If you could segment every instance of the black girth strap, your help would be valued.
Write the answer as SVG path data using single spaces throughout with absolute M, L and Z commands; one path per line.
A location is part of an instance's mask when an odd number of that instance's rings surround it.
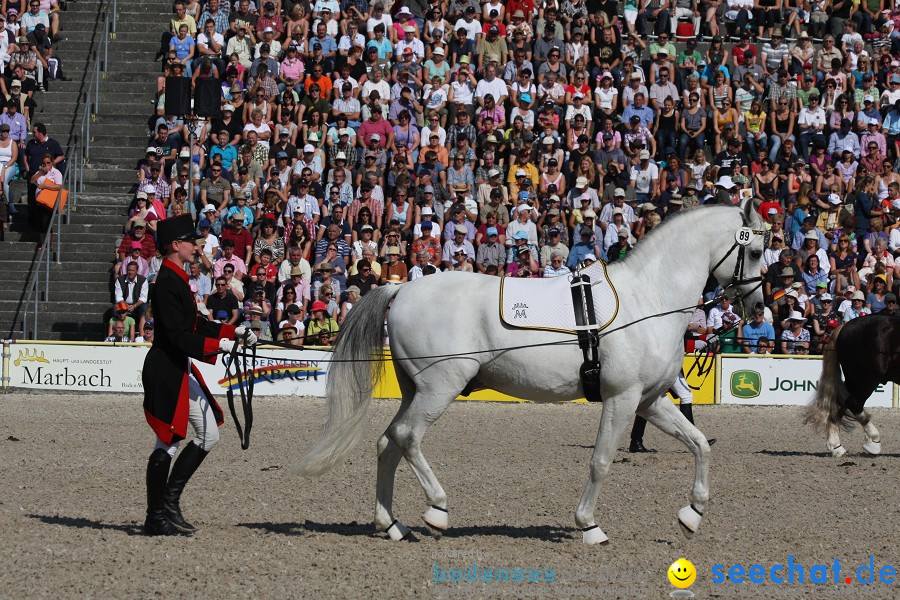
M 240 351 L 241 339 L 236 339 L 232 351 L 225 360 L 226 378 L 228 382 L 227 397 L 229 407 L 241 444 L 241 448 L 245 450 L 249 448 L 251 431 L 253 422 L 252 400 L 255 382 L 254 370 L 256 363 L 256 345 L 253 346 L 250 355 L 250 367 L 248 371 L 248 354 L 246 350 Z M 233 387 L 231 382 L 232 378 L 236 379 L 241 398 L 241 402 L 244 419 L 244 426 L 242 427 L 235 408 Z M 232 375 L 232 366 L 236 372 Z M 238 356 L 242 360 L 238 364 Z M 245 375 L 247 378 L 245 390 Z
M 599 341 L 598 331 L 594 309 L 591 284 L 588 275 L 574 275 L 571 284 L 571 288 L 578 341 L 583 354 L 584 361 L 580 369 L 580 376 L 585 397 L 589 402 L 602 402 L 600 390 L 600 369 L 598 349 Z

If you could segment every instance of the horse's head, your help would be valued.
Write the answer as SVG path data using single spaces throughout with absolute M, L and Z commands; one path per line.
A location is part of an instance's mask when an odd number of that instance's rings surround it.
M 761 260 L 763 255 L 765 226 L 758 212 L 759 201 L 751 199 L 745 199 L 738 208 L 741 216 L 740 221 L 729 221 L 736 226 L 728 229 L 732 244 L 723 246 L 729 249 L 727 255 L 713 256 L 714 266 L 713 275 L 719 284 L 740 296 L 745 313 L 750 313 L 756 305 L 763 302 L 762 284 L 760 278 Z M 738 235 L 744 229 L 744 236 Z

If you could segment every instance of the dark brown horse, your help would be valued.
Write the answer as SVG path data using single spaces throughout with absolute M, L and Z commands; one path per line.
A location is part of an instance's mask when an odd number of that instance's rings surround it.
M 900 318 L 884 314 L 875 314 L 854 319 L 838 327 L 824 349 L 822 373 L 814 397 L 806 409 L 805 422 L 813 424 L 817 430 L 827 432 L 826 446 L 835 458 L 842 456 L 847 452 L 840 443 L 839 427 L 847 429 L 854 423 L 859 423 L 865 431 L 867 440 L 862 447 L 866 452 L 873 455 L 879 454 L 881 450 L 879 432 L 872 423 L 870 414 L 864 408 L 865 403 L 878 386 L 888 382 L 900 383 Z

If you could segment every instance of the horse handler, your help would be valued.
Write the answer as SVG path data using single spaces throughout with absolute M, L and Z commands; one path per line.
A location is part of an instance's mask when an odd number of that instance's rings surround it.
M 142 377 L 145 392 L 144 411 L 148 423 L 157 436 L 155 447 L 149 458 L 146 472 L 147 494 L 147 515 L 144 527 L 146 535 L 189 535 L 197 529 L 183 518 L 178 502 L 185 486 L 219 438 L 218 426 L 223 423 L 223 412 L 210 393 L 192 359 L 214 364 L 219 351 L 231 352 L 234 339 L 243 337 L 246 345 L 256 344 L 256 336 L 243 328 L 208 321 L 198 313 L 183 265 L 194 261 L 197 250 L 195 228 L 190 214 L 158 221 L 158 246 L 165 257 L 151 293 L 155 324 L 154 340 L 145 360 Z M 189 422 L 197 435 L 182 451 L 170 473 L 169 468 L 180 441 L 186 438 Z

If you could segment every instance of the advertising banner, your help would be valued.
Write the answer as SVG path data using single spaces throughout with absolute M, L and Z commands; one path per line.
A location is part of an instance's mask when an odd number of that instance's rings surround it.
M 10 386 L 14 388 L 99 392 L 120 392 L 143 393 L 142 379 L 144 360 L 149 347 L 141 345 L 85 345 L 17 342 L 11 345 L 10 370 Z M 330 353 L 316 350 L 298 351 L 260 348 L 256 363 L 248 366 L 255 379 L 255 393 L 261 395 L 289 395 L 324 396 L 327 377 L 327 364 L 320 361 Z M 228 378 L 223 357 L 214 365 L 195 361 L 212 394 L 224 394 L 228 387 L 237 388 L 237 378 Z
M 721 364 L 720 379 L 720 401 L 724 404 L 771 405 L 805 405 L 813 397 L 821 372 L 821 357 L 802 358 L 762 356 L 735 356 L 723 355 L 720 360 Z M 893 384 L 880 385 L 866 403 L 867 407 L 891 407 L 893 402 Z
M 9 384 L 11 388 L 94 392 L 143 393 L 142 381 L 144 361 L 149 346 L 132 344 L 117 345 L 105 343 L 93 344 L 35 342 L 16 342 L 11 345 Z M 255 364 L 247 366 L 255 378 L 254 394 L 262 395 L 292 395 L 325 397 L 331 352 L 310 349 L 294 350 L 260 347 Z M 709 404 L 714 402 L 716 379 L 712 361 L 699 365 L 690 357 L 685 357 L 684 368 L 689 383 L 694 389 L 694 403 Z M 237 390 L 237 377 L 227 377 L 224 355 L 215 365 L 194 361 L 213 394 L 222 395 L 230 388 Z M 377 398 L 400 398 L 400 392 L 393 364 L 389 359 L 384 362 L 385 373 L 372 395 Z M 520 399 L 491 390 L 479 390 L 459 400 L 522 402 Z

